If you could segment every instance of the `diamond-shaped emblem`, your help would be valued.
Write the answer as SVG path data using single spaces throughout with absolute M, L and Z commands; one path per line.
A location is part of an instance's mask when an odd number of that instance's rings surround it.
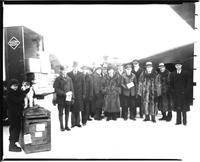
M 13 36 L 8 43 L 8 44 L 11 48 L 15 50 L 20 43 L 17 39 Z

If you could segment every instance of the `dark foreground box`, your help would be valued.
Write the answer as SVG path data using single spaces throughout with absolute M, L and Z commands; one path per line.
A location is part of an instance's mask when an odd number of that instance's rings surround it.
M 25 153 L 30 153 L 46 151 L 50 151 L 51 149 L 51 126 L 50 111 L 47 110 L 42 107 L 38 106 L 34 106 L 26 109 L 24 111 L 21 134 L 20 133 L 20 138 L 19 142 L 21 146 Z

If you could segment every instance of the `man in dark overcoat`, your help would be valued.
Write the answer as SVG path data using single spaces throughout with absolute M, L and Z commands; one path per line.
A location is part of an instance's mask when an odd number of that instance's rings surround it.
M 85 88 L 86 90 L 84 102 L 84 110 L 82 112 L 82 124 L 85 125 L 86 125 L 86 124 L 88 120 L 93 120 L 90 117 L 91 113 L 93 94 L 93 79 L 91 75 L 92 71 L 93 70 L 88 67 L 84 66 L 82 68 L 84 76 L 85 82 Z
M 140 74 L 145 70 L 142 68 L 141 68 L 138 60 L 133 60 L 132 65 L 133 63 L 133 66 L 132 73 L 135 74 L 137 82 L 136 87 L 137 88 L 138 88 L 139 78 Z M 144 114 L 142 107 L 141 101 L 141 97 L 138 95 L 136 95 L 136 103 L 135 107 L 136 105 L 135 113 L 137 113 L 137 107 L 139 107 L 139 110 L 140 118 L 143 118 L 143 114 Z
M 105 80 L 102 75 L 102 69 L 99 65 L 99 67 L 97 67 L 93 75 L 93 80 L 94 92 L 94 96 L 95 106 L 96 110 L 94 118 L 96 120 L 101 120 L 102 118 L 102 108 L 104 105 L 104 96 L 102 92 L 102 85 L 103 85 Z
M 74 94 L 74 90 L 72 80 L 67 74 L 66 67 L 62 66 L 60 66 L 60 76 L 57 77 L 54 82 L 53 86 L 55 90 L 56 96 L 56 101 L 58 105 L 59 118 L 60 126 L 61 131 L 68 130 L 66 131 L 70 131 L 70 128 L 68 127 L 68 123 L 70 108 L 75 99 Z M 65 113 L 65 127 L 64 129 L 63 120 L 63 110 Z M 69 101 L 66 100 L 67 94 L 71 93 L 71 99 L 67 100 Z
M 174 109 L 177 113 L 176 120 L 176 125 L 178 125 L 182 123 L 182 121 L 181 117 L 183 117 L 183 124 L 186 125 L 187 123 L 187 116 L 186 112 L 190 110 L 189 103 L 188 99 L 189 99 L 188 95 L 189 89 L 189 80 L 188 73 L 182 69 L 182 64 L 179 60 L 177 63 L 175 63 L 176 70 L 171 73 L 170 80 L 171 89 L 173 93 Z
M 80 122 L 80 112 L 84 110 L 84 106 L 85 92 L 85 81 L 83 73 L 82 74 L 79 70 L 78 72 L 78 62 L 73 62 L 73 67 L 72 65 L 73 70 L 72 71 L 68 73 L 68 75 L 72 80 L 74 88 L 75 100 L 75 101 L 71 108 L 72 115 L 71 116 L 71 122 L 72 128 L 76 126 L 79 127 L 81 127 Z
M 163 117 L 158 120 L 163 120 L 170 121 L 172 117 L 172 99 L 170 91 L 170 72 L 166 69 L 165 64 L 161 62 L 159 65 L 159 71 L 161 83 L 161 95 L 158 99 L 158 108 L 161 112 Z

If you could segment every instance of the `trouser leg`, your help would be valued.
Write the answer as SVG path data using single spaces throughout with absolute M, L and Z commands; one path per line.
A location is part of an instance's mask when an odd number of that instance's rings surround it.
M 139 95 L 138 97 L 138 104 L 139 108 L 140 118 L 143 118 L 143 114 L 144 114 L 142 107 L 141 97 Z
M 177 113 L 176 124 L 181 124 L 181 111 L 177 111 Z
M 185 111 L 182 112 L 183 118 L 183 124 L 186 125 L 187 123 L 187 112 Z
M 101 120 L 102 108 L 100 107 L 96 107 L 96 111 L 95 118 L 97 120 Z
M 63 120 L 63 115 L 64 103 L 59 103 L 58 106 L 58 113 L 59 117 L 60 129 L 63 130 L 64 129 Z
M 136 115 L 136 109 L 135 104 L 136 106 L 135 101 L 135 96 L 129 96 L 129 100 L 130 114 L 130 119 L 135 119 Z
M 162 116 L 163 117 L 158 120 L 166 120 L 166 112 L 162 111 L 161 110 Z
M 88 119 L 88 110 L 86 109 L 90 108 L 88 106 L 88 102 L 85 101 L 84 104 L 84 109 L 81 113 L 82 117 L 82 124 L 85 125 Z
M 122 112 L 124 120 L 127 120 L 128 118 L 128 113 L 129 101 L 129 97 L 127 96 L 123 96 L 124 106 L 122 108 Z
M 68 128 L 68 124 L 69 116 L 70 106 L 68 104 L 65 109 L 65 128 Z
M 128 118 L 128 108 L 129 107 L 125 106 L 123 107 L 122 108 L 122 116 L 126 121 Z
M 80 125 L 80 112 L 76 112 L 75 115 L 75 121 L 76 125 Z
M 15 114 L 15 113 L 10 112 L 8 113 L 9 125 L 10 125 L 9 128 L 9 132 L 10 134 L 9 139 L 10 143 L 14 143 L 19 141 L 19 137 L 21 129 L 21 116 L 19 114 Z
M 72 112 L 71 115 L 71 125 L 73 128 L 76 124 L 75 117 L 75 112 Z
M 155 117 L 155 115 L 151 115 L 151 118 L 152 122 L 156 123 L 154 122 L 156 122 Z

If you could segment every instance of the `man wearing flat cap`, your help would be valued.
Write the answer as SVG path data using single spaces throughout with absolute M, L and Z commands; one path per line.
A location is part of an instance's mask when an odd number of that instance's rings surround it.
M 74 92 L 76 99 L 75 97 L 75 101 L 71 108 L 72 115 L 71 116 L 71 122 L 72 128 L 76 126 L 79 127 L 81 127 L 80 120 L 80 112 L 84 110 L 84 102 L 86 90 L 85 87 L 85 81 L 83 73 L 81 73 L 78 69 L 78 62 L 74 61 L 72 66 L 73 70 L 72 71 L 68 73 L 68 75 L 72 80 L 74 88 Z
M 133 66 L 132 73 L 135 74 L 137 82 L 136 87 L 137 88 L 138 88 L 139 78 L 140 74 L 145 70 L 142 68 L 141 68 L 138 60 L 133 60 L 132 64 Z M 139 108 L 140 119 L 141 118 L 143 118 L 143 113 L 144 113 L 142 108 L 141 101 L 141 97 L 137 95 L 136 98 L 136 106 L 135 104 L 136 108 L 135 111 L 137 108 L 138 106 Z M 138 111 L 134 112 L 137 113 L 137 112 Z
M 182 119 L 181 119 L 183 116 L 183 124 L 186 125 L 187 123 L 187 116 L 186 112 L 190 110 L 189 103 L 188 99 L 189 99 L 188 95 L 189 89 L 189 80 L 188 73 L 182 69 L 182 63 L 179 61 L 178 60 L 175 64 L 175 66 L 176 70 L 171 73 L 170 78 L 170 82 L 171 88 L 173 92 L 174 110 L 175 111 L 177 112 L 176 121 L 176 125 L 178 125 L 182 123 Z
M 65 130 L 70 131 L 70 128 L 68 127 L 68 123 L 70 108 L 75 98 L 74 94 L 74 90 L 73 85 L 71 78 L 67 75 L 67 67 L 61 66 L 60 67 L 60 76 L 57 77 L 54 82 L 53 86 L 55 90 L 56 95 L 56 99 L 58 106 L 58 113 L 60 125 L 60 130 L 63 131 Z M 65 126 L 64 128 L 63 119 L 63 110 L 65 113 Z M 71 99 L 69 100 L 67 99 L 67 95 L 70 94 L 71 94 Z
M 142 72 L 139 78 L 139 82 L 138 95 L 141 96 L 143 109 L 144 109 L 145 117 L 144 121 L 149 121 L 151 115 L 151 119 L 154 123 L 156 122 L 155 117 L 157 113 L 157 102 L 159 95 L 160 97 L 161 89 L 160 76 L 153 68 L 152 62 L 146 62 L 146 70 Z
M 159 64 L 159 72 L 161 79 L 161 95 L 158 100 L 158 108 L 161 112 L 163 117 L 158 120 L 163 120 L 170 121 L 172 117 L 172 97 L 170 91 L 170 73 L 166 68 L 164 63 L 162 62 L 160 63 Z M 169 114 L 166 114 L 167 113 Z
M 122 93 L 124 101 L 124 107 L 122 107 L 122 116 L 124 120 L 127 120 L 128 118 L 128 112 L 130 112 L 130 118 L 131 120 L 135 120 L 136 116 L 136 103 L 137 87 L 136 89 L 137 84 L 137 80 L 135 74 L 132 73 L 132 66 L 131 64 L 127 64 L 126 66 L 125 64 L 125 72 L 122 77 L 122 81 L 121 84 L 123 88 L 122 89 Z

